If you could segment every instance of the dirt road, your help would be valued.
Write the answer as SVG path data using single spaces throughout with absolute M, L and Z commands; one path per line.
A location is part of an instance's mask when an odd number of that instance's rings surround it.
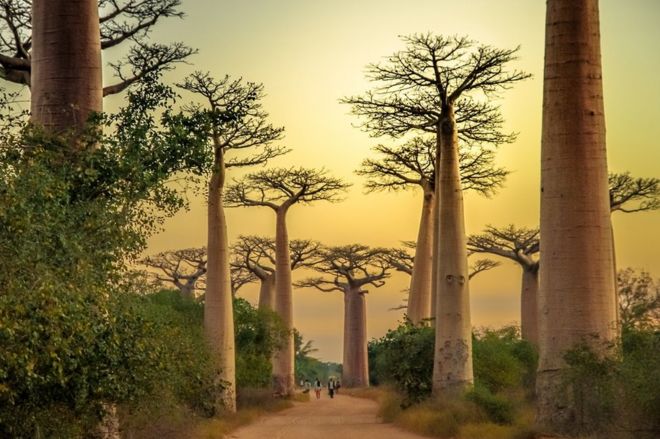
M 295 407 L 285 410 L 274 415 L 262 418 L 253 424 L 239 429 L 227 436 L 233 439 L 423 439 L 423 437 L 403 431 L 389 424 L 384 424 L 377 416 L 377 404 L 369 400 L 341 395 L 337 395 L 332 401 L 325 393 L 318 402 L 313 396 L 311 401 L 307 403 L 297 403 Z

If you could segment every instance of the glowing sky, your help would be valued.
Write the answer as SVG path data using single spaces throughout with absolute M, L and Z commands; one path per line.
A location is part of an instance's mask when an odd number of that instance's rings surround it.
M 337 102 L 340 97 L 363 92 L 370 87 L 363 77 L 364 66 L 402 47 L 396 35 L 430 31 L 443 34 L 465 34 L 478 41 L 500 47 L 521 46 L 520 59 L 515 66 L 535 76 L 506 93 L 501 103 L 507 130 L 520 132 L 517 142 L 502 147 L 496 161 L 512 171 L 505 188 L 490 200 L 469 193 L 466 197 L 466 224 L 468 233 L 477 233 L 487 224 L 537 226 L 539 213 L 539 169 L 544 17 L 545 2 L 538 0 L 406 1 L 386 0 L 184 0 L 185 20 L 164 20 L 153 33 L 156 41 L 183 41 L 201 52 L 166 78 L 172 82 L 197 69 L 210 72 L 217 77 L 228 74 L 264 84 L 268 96 L 263 103 L 273 123 L 287 127 L 284 143 L 294 152 L 272 162 L 272 166 L 300 165 L 325 168 L 355 184 L 344 202 L 336 205 L 295 206 L 289 214 L 289 231 L 291 238 L 312 238 L 328 244 L 361 243 L 376 246 L 396 246 L 400 240 L 415 240 L 421 203 L 419 192 L 364 194 L 361 180 L 352 173 L 377 141 L 353 126 L 358 121 L 348 113 L 350 108 Z M 660 176 L 660 79 L 660 25 L 660 0 L 602 0 L 601 23 L 609 163 L 610 171 L 630 171 L 636 176 Z M 327 360 L 341 360 L 343 301 L 339 293 L 322 293 L 307 289 L 294 291 L 295 326 L 320 349 L 317 355 Z M 506 260 L 502 266 L 475 278 L 471 283 L 473 325 L 500 325 L 519 320 L 520 268 Z M 660 277 L 660 212 L 629 215 L 617 213 L 614 217 L 618 266 L 644 268 Z M 193 198 L 190 211 L 182 212 L 166 223 L 165 231 L 150 240 L 149 252 L 206 245 L 206 214 L 203 200 Z M 409 278 L 396 274 L 382 289 L 371 289 L 367 299 L 369 337 L 380 336 L 401 318 L 401 313 L 387 310 L 401 302 Z M 275 217 L 269 209 L 248 208 L 228 210 L 230 240 L 241 234 L 273 235 Z M 239 294 L 254 302 L 257 285 L 244 288 Z M 109 109 L 117 105 L 118 97 L 106 102 Z M 294 278 L 310 274 L 294 273 Z

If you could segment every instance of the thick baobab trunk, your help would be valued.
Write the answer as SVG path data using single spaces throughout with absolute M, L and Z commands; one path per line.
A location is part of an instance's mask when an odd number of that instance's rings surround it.
M 82 129 L 91 113 L 102 111 L 102 70 L 98 4 L 97 0 L 33 0 L 32 5 L 31 95 L 31 113 L 33 122 L 46 128 L 49 132 L 61 133 Z
M 443 111 L 444 117 L 439 125 L 439 149 L 441 153 L 436 168 L 438 176 L 436 180 L 437 208 L 439 226 L 437 240 L 441 244 L 434 250 L 438 258 L 434 262 L 436 277 L 436 335 L 433 380 L 433 391 L 435 395 L 446 394 L 453 396 L 457 395 L 473 383 L 472 348 L 467 256 L 467 246 L 464 223 L 463 198 L 461 187 L 457 146 L 458 140 L 453 107 L 447 106 Z
M 523 267 L 521 295 L 521 328 L 522 338 L 528 341 L 538 347 L 538 267 L 538 263 L 530 267 Z
M 407 312 L 409 318 L 415 325 L 431 317 L 431 297 L 433 262 L 432 264 L 433 246 L 433 224 L 434 194 L 432 190 L 425 190 L 424 195 L 423 204 L 416 247 L 408 301 Z
M 275 310 L 282 320 L 289 334 L 280 350 L 275 353 L 273 365 L 273 384 L 275 392 L 280 395 L 285 396 L 293 394 L 294 388 L 294 349 L 293 326 L 292 281 L 289 242 L 286 224 L 286 216 L 287 210 L 284 206 L 276 211 L 276 231 L 275 242 L 276 250 L 275 305 Z
M 369 386 L 368 364 L 367 339 L 366 322 L 366 300 L 365 296 L 366 292 L 357 287 L 348 287 L 345 292 L 344 353 L 344 366 L 342 376 L 342 383 L 347 387 L 365 387 Z
M 542 141 L 541 204 L 540 330 L 539 335 L 540 354 L 537 381 L 538 408 L 537 421 L 543 427 L 553 431 L 560 431 L 582 422 L 569 395 L 570 390 L 561 385 L 561 372 L 564 367 L 563 354 L 583 341 L 597 350 L 617 336 L 614 324 L 616 316 L 614 292 L 613 264 L 602 87 L 598 0 L 547 0 Z
M 260 278 L 260 287 L 258 303 L 258 308 L 261 309 L 274 310 L 275 284 L 275 279 L 276 277 L 274 273 L 270 274 L 266 274 L 264 277 Z
M 225 173 L 222 152 L 217 152 L 216 157 L 216 167 L 210 180 L 209 187 L 208 212 L 208 237 L 207 284 L 204 308 L 204 325 L 205 333 L 217 358 L 219 370 L 219 378 L 225 387 L 221 397 L 221 402 L 225 409 L 232 412 L 236 410 L 235 381 L 235 358 L 233 308 L 231 285 L 228 241 L 227 236 L 227 226 L 222 202 Z

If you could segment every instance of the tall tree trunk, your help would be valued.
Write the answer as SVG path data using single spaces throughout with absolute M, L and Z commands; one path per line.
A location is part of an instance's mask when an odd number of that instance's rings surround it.
M 342 378 L 342 383 L 347 387 L 365 387 L 369 386 L 368 363 L 367 341 L 366 320 L 366 292 L 357 287 L 347 287 L 345 295 L 345 321 L 344 326 L 345 330 L 344 343 L 344 364 L 349 366 L 343 369 Z
M 235 383 L 235 356 L 233 310 L 233 304 L 231 290 L 229 252 L 227 234 L 227 227 L 223 204 L 223 189 L 225 178 L 224 158 L 221 151 L 217 151 L 216 156 L 216 165 L 209 184 L 208 215 L 208 237 L 207 284 L 204 309 L 204 326 L 205 332 L 219 363 L 219 378 L 226 387 L 221 396 L 221 402 L 226 410 L 234 412 L 236 408 Z
M 276 212 L 276 234 L 275 238 L 276 250 L 275 304 L 275 310 L 281 318 L 289 334 L 283 346 L 274 356 L 273 373 L 273 383 L 275 392 L 283 396 L 293 395 L 294 387 L 294 349 L 293 326 L 292 285 L 291 265 L 288 234 L 286 224 L 287 208 L 279 208 Z
M 31 113 L 33 122 L 46 128 L 49 132 L 58 133 L 80 130 L 86 123 L 91 113 L 102 111 L 102 70 L 98 4 L 97 0 L 33 0 L 32 5 L 31 97 Z
M 352 308 L 350 303 L 351 299 L 350 286 L 346 286 L 344 289 L 344 309 L 343 332 L 343 346 L 342 369 L 342 384 L 347 387 L 351 387 L 349 383 L 354 372 L 353 364 L 351 354 L 349 350 L 351 329 L 351 322 L 353 321 L 352 312 Z
M 540 355 L 537 382 L 538 405 L 537 420 L 542 427 L 557 432 L 574 427 L 578 414 L 566 388 L 561 385 L 561 372 L 564 367 L 563 354 L 578 343 L 585 342 L 598 349 L 617 336 L 614 324 L 616 316 L 613 275 L 613 258 L 609 202 L 601 66 L 598 0 L 547 0 L 542 140 L 541 205 L 540 329 L 539 336 Z
M 612 259 L 614 290 L 614 305 L 615 313 L 616 331 L 619 335 L 621 331 L 620 310 L 619 303 L 618 278 L 616 255 L 615 236 L 614 234 L 613 225 L 611 222 L 611 233 L 612 255 Z M 610 222 L 611 220 L 611 213 L 610 215 Z
M 538 263 L 530 267 L 523 267 L 521 295 L 521 328 L 522 338 L 530 342 L 535 346 L 538 346 L 538 287 L 539 283 L 538 278 Z
M 457 395 L 473 383 L 472 348 L 467 256 L 467 246 L 464 223 L 463 198 L 460 179 L 458 155 L 458 140 L 453 107 L 450 105 L 443 109 L 444 116 L 439 125 L 438 149 L 441 153 L 436 168 L 437 176 L 436 180 L 437 208 L 439 226 L 437 240 L 441 244 L 435 250 L 438 257 L 434 262 L 437 277 L 436 304 L 436 335 L 433 377 L 433 392 L 437 395 L 444 394 Z
M 433 226 L 434 194 L 431 188 L 425 189 L 424 194 L 422 210 L 415 252 L 408 302 L 407 311 L 409 319 L 415 324 L 431 317 L 431 297 L 433 262 L 432 264 L 433 246 Z
M 260 280 L 260 287 L 258 303 L 258 308 L 261 309 L 274 310 L 275 288 L 275 281 L 276 277 L 275 272 L 271 274 L 267 274 L 262 278 Z

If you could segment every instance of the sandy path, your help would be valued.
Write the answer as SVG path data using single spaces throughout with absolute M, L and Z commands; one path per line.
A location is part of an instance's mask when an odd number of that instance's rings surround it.
M 403 431 L 389 424 L 384 424 L 377 416 L 377 404 L 370 400 L 338 395 L 332 400 L 324 393 L 321 399 L 317 401 L 312 394 L 312 400 L 307 403 L 298 403 L 292 408 L 280 412 L 274 415 L 261 418 L 255 423 L 237 430 L 230 434 L 228 438 L 239 439 L 415 439 L 423 439 L 420 436 Z

